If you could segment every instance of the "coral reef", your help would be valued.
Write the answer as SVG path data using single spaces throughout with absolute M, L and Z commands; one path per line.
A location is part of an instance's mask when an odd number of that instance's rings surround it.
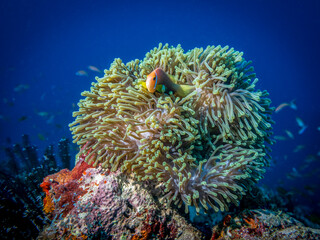
M 0 217 L 0 234 L 3 239 L 35 239 L 45 224 L 49 222 L 42 210 L 42 200 L 41 198 L 42 192 L 39 186 L 44 177 L 55 172 L 59 171 L 57 161 L 54 155 L 53 146 L 49 146 L 46 150 L 43 156 L 39 160 L 36 147 L 30 143 L 28 135 L 22 135 L 22 144 L 15 144 L 5 149 L 8 157 L 8 161 L 3 163 L 3 167 L 0 171 Z M 64 149 L 68 149 L 68 142 L 64 142 Z M 67 162 L 65 159 L 63 162 Z
M 48 213 L 53 220 L 40 234 L 38 239 L 132 239 L 136 240 L 149 239 L 199 239 L 203 236 L 201 232 L 193 227 L 174 210 L 157 204 L 151 194 L 139 184 L 130 179 L 126 179 L 119 171 L 110 173 L 106 170 L 101 168 L 90 168 L 83 160 L 79 160 L 73 170 L 67 172 L 63 170 L 55 174 L 46 177 L 42 185 L 46 195 L 50 197 L 54 206 L 53 212 Z M 77 187 L 68 187 L 73 184 L 77 185 Z
M 85 170 L 90 167 L 88 164 L 83 161 L 80 161 L 71 172 L 67 169 L 63 169 L 57 173 L 45 177 L 43 181 L 40 186 L 46 194 L 43 203 L 44 207 L 44 211 L 48 216 L 51 219 L 55 218 L 60 215 L 64 216 L 72 209 L 74 204 L 78 201 L 79 197 L 86 193 L 85 189 L 80 188 L 78 181 L 81 177 Z
M 84 162 L 86 155 L 82 155 L 76 166 L 70 171 L 69 169 L 64 169 L 54 174 L 45 177 L 40 185 L 40 186 L 47 196 L 43 200 L 43 210 L 50 219 L 54 219 L 58 217 L 62 217 L 66 216 L 73 207 L 80 197 L 86 193 L 85 189 L 80 187 L 79 181 L 82 181 L 82 175 L 85 175 L 88 168 L 93 167 Z
M 96 78 L 97 82 L 93 83 L 90 91 L 83 91 L 82 96 L 87 97 L 79 102 L 79 111 L 73 114 L 76 119 L 70 126 L 75 141 L 82 149 L 78 156 L 88 153 L 85 159 L 89 164 L 132 175 L 139 181 L 148 180 L 163 183 L 166 194 L 163 199 L 169 205 L 173 203 L 180 207 L 185 205 L 185 212 L 189 212 L 188 206 L 193 205 L 198 213 L 203 209 L 207 212 L 210 207 L 216 211 L 228 210 L 230 203 L 238 204 L 241 198 L 251 186 L 261 178 L 269 158 L 267 144 L 271 144 L 271 116 L 270 100 L 266 91 L 254 90 L 257 79 L 250 64 L 242 58 L 243 53 L 221 46 L 209 46 L 205 49 L 195 48 L 185 54 L 180 46 L 174 47 L 164 46 L 160 46 L 149 52 L 143 61 L 135 60 L 125 64 L 119 58 L 115 60 L 102 78 Z M 151 94 L 142 86 L 148 74 L 156 68 L 160 68 L 175 79 L 177 84 L 190 85 L 196 89 L 182 98 L 173 92 L 157 93 Z
M 259 209 L 254 210 L 246 210 L 238 214 L 232 216 L 228 214 L 222 221 L 213 228 L 212 240 L 217 239 L 249 239 L 247 240 L 274 239 L 320 239 L 320 230 L 306 227 L 300 222 L 288 214 L 279 210 L 275 211 Z
M 51 203 L 46 203 L 49 209 L 53 204 L 52 212 L 46 214 L 53 220 L 39 234 L 38 239 L 129 239 L 134 240 L 163 239 L 251 239 L 319 239 L 320 235 L 319 229 L 307 227 L 289 213 L 275 208 L 274 210 L 258 208 L 253 204 L 247 208 L 236 208 L 226 213 L 212 214 L 212 219 L 207 215 L 200 215 L 196 217 L 206 217 L 205 221 L 191 224 L 180 212 L 173 208 L 160 204 L 151 191 L 154 185 L 137 183 L 133 178 L 128 178 L 119 171 L 111 172 L 100 167 L 92 168 L 83 161 L 86 156 L 82 156 L 73 170 L 69 171 L 63 170 L 44 179 L 43 189 L 47 197 L 51 198 Z M 255 200 L 270 207 L 279 201 L 279 199 L 272 199 L 274 194 L 257 189 L 257 191 L 263 191 L 265 195 L 258 194 L 255 198 L 248 193 L 241 201 L 241 205 L 244 206 L 243 202 L 250 200 L 251 204 Z M 69 188 L 73 184 L 78 186 Z
M 248 194 L 244 196 L 240 203 L 239 209 L 267 209 L 273 211 L 280 211 L 284 212 L 289 213 L 296 219 L 302 223 L 306 226 L 312 228 L 320 229 L 320 221 L 319 214 L 317 208 L 312 209 L 308 203 L 306 202 L 302 205 L 297 197 L 300 193 L 299 192 L 295 193 L 286 190 L 280 186 L 275 189 L 264 186 L 254 186 Z

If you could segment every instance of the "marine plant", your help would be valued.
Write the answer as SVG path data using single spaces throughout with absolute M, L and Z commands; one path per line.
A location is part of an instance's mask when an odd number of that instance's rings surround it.
M 54 149 L 52 145 L 48 146 L 40 159 L 38 156 L 37 147 L 31 143 L 28 135 L 22 135 L 22 144 L 14 144 L 4 148 L 7 156 L 7 161 L 0 159 L 3 167 L 0 171 L 0 222 L 0 231 L 1 239 L 35 239 L 43 227 L 49 220 L 44 214 L 42 210 L 41 189 L 39 185 L 43 180 L 43 178 L 62 169 L 58 165 L 58 160 L 54 153 Z M 59 153 L 63 167 L 70 166 L 66 163 L 70 160 L 69 149 L 69 140 L 63 138 L 59 143 Z
M 272 125 L 270 102 L 267 91 L 255 90 L 255 85 L 258 81 L 250 62 L 245 61 L 242 53 L 228 47 L 209 46 L 205 49 L 195 48 L 185 53 L 180 45 L 173 47 L 161 45 L 148 52 L 143 61 L 136 60 L 125 63 L 116 58 L 102 78 L 97 77 L 90 90 L 82 93 L 83 99 L 78 103 L 79 111 L 73 113 L 75 120 L 70 126 L 74 140 L 82 149 L 77 156 L 86 155 L 85 161 L 94 166 L 100 165 L 113 171 L 120 170 L 124 173 L 133 175 L 138 181 L 149 180 L 164 184 L 165 194 L 162 198 L 169 204 L 174 203 L 180 207 L 184 205 L 186 213 L 190 205 L 194 206 L 199 214 L 201 207 L 206 211 L 211 207 L 216 211 L 228 210 L 230 203 L 238 204 L 241 198 L 255 182 L 261 179 L 269 160 L 269 148 Z M 148 76 L 155 68 L 160 68 L 174 79 L 176 84 L 193 86 L 195 90 L 182 97 L 176 92 L 159 92 L 151 93 L 142 86 Z

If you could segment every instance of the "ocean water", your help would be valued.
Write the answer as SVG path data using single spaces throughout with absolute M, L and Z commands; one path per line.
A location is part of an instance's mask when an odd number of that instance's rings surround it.
M 63 137 L 72 138 L 68 125 L 73 121 L 72 112 L 78 109 L 77 105 L 82 91 L 88 90 L 95 77 L 104 75 L 91 70 L 87 66 L 94 66 L 101 70 L 109 68 L 114 58 L 120 58 L 125 62 L 135 59 L 143 59 L 145 54 L 161 42 L 175 46 L 179 43 L 186 51 L 195 47 L 205 47 L 209 45 L 228 45 L 244 53 L 244 59 L 252 61 L 259 80 L 257 88 L 268 90 L 274 107 L 294 101 L 296 108 L 288 106 L 273 114 L 275 135 L 285 137 L 272 146 L 272 163 L 260 184 L 264 184 L 274 188 L 282 187 L 293 192 L 300 202 L 314 209 L 319 208 L 320 156 L 320 79 L 319 70 L 320 42 L 320 1 L 315 0 L 301 1 L 241 1 L 235 0 L 221 1 L 74 1 L 13 0 L 0 2 L 1 50 L 0 66 L 1 74 L 0 103 L 0 159 L 6 159 L 4 148 L 14 143 L 21 142 L 21 134 L 28 134 L 33 144 L 38 145 L 39 156 L 49 144 L 56 144 Z M 300 128 L 297 123 L 297 117 L 301 119 L 307 127 L 303 133 L 299 134 Z M 288 134 L 288 130 L 295 136 L 293 140 Z M 76 153 L 76 147 L 72 146 L 72 153 Z M 79 76 L 81 70 L 87 73 Z

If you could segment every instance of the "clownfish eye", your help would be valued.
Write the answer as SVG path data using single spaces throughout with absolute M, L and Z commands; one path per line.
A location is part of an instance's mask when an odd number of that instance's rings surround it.
M 156 80 L 156 77 L 154 77 L 153 80 Z

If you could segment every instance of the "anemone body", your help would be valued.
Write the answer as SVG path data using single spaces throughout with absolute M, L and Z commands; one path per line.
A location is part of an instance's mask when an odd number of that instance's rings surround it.
M 238 204 L 240 199 L 250 187 L 262 177 L 269 158 L 267 144 L 271 144 L 271 102 L 266 91 L 254 90 L 257 79 L 250 64 L 242 58 L 243 53 L 235 51 L 232 47 L 209 46 L 205 49 L 197 48 L 185 53 L 180 46 L 174 47 L 163 46 L 161 45 L 147 53 L 143 61 L 135 60 L 125 64 L 119 58 L 115 60 L 102 78 L 97 78 L 90 90 L 82 93 L 85 98 L 79 101 L 79 111 L 74 112 L 75 121 L 70 125 L 74 140 L 81 148 L 79 155 L 86 153 L 86 161 L 95 166 L 100 165 L 113 171 L 120 169 L 124 174 L 132 174 L 139 181 L 149 180 L 161 182 L 165 187 L 166 194 L 163 198 L 169 204 L 174 203 L 180 207 L 184 205 L 186 213 L 190 205 L 195 206 L 197 212 L 211 208 L 217 211 L 227 210 L 230 203 Z M 175 78 L 178 84 L 189 85 L 195 87 L 194 91 L 184 97 L 180 97 L 175 93 L 149 93 L 141 84 L 152 71 L 159 67 Z

